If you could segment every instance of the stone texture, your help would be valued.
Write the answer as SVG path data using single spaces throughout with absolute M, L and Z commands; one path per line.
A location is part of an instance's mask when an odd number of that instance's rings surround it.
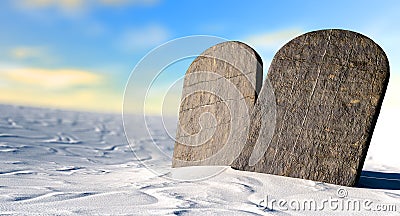
M 199 165 L 230 165 L 241 152 L 246 140 L 250 122 L 250 114 L 262 85 L 262 64 L 261 59 L 255 51 L 243 43 L 234 41 L 218 44 L 206 50 L 192 62 L 185 75 L 179 115 L 179 123 L 177 128 L 172 167 L 177 167 Z
M 271 143 L 266 137 L 270 131 L 270 127 L 274 122 L 263 121 L 270 114 L 264 110 L 272 109 L 261 102 L 255 105 L 249 137 L 242 153 L 233 164 L 232 167 L 242 170 L 259 172 L 306 179 L 354 187 L 360 175 L 387 86 L 389 78 L 389 63 L 384 51 L 370 39 L 358 33 L 342 30 L 321 30 L 302 35 L 294 39 L 281 48 L 275 56 L 269 69 L 268 76 L 276 97 L 276 123 Z M 250 156 L 254 150 L 257 140 L 264 144 L 265 155 L 253 164 L 249 163 Z M 260 92 L 259 100 L 264 101 L 272 96 L 266 94 L 266 84 Z

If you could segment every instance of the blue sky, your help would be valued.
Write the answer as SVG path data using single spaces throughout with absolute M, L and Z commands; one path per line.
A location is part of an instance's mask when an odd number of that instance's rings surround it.
M 5 103 L 84 110 L 120 112 L 122 105 L 122 96 L 125 85 L 131 71 L 141 58 L 152 49 L 163 43 L 176 38 L 192 35 L 211 35 L 233 40 L 238 40 L 248 43 L 262 55 L 265 65 L 268 65 L 276 51 L 289 40 L 308 31 L 331 28 L 347 29 L 359 32 L 371 38 L 385 50 L 389 58 L 392 74 L 390 103 L 400 107 L 398 97 L 393 96 L 400 90 L 394 83 L 400 83 L 400 44 L 398 40 L 400 36 L 400 3 L 396 1 L 212 1 L 208 0 L 196 1 L 130 0 L 29 0 L 9 1 L 0 1 L 0 98 L 0 103 Z

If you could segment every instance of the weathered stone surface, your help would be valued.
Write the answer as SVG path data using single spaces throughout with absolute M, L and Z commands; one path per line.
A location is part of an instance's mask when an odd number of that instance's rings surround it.
M 268 117 L 268 109 L 262 102 L 255 105 L 249 137 L 244 150 L 232 166 L 238 169 L 313 180 L 348 186 L 355 185 L 360 175 L 375 125 L 377 120 L 389 77 L 389 63 L 384 51 L 370 39 L 358 33 L 342 30 L 321 30 L 302 35 L 294 39 L 281 48 L 275 56 L 269 69 L 268 78 L 273 87 L 276 99 L 276 124 L 271 142 L 264 142 L 265 154 L 254 164 L 248 163 L 257 139 L 262 143 L 268 133 L 268 127 L 261 127 L 274 122 L 263 122 L 264 118 Z M 265 94 L 265 83 L 258 100 L 271 96 Z
M 256 52 L 248 46 L 240 42 L 224 42 L 208 49 L 193 61 L 185 76 L 179 115 L 179 123 L 177 129 L 172 166 L 177 167 L 199 165 L 230 165 L 240 153 L 245 143 L 250 122 L 250 114 L 262 85 L 262 61 Z

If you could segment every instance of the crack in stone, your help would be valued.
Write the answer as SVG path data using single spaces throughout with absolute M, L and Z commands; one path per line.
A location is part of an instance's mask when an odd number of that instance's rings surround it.
M 253 99 L 256 97 L 250 96 L 245 96 L 247 97 L 243 97 L 238 99 L 229 99 L 219 100 L 213 103 L 207 104 L 205 104 L 189 108 L 182 110 L 179 111 L 179 113 L 187 112 L 187 111 L 196 109 L 205 107 L 210 106 L 211 106 L 223 103 L 226 104 L 226 102 L 235 101 L 237 101 L 249 99 Z M 245 102 L 247 107 L 248 107 L 247 103 Z M 228 109 L 230 109 L 229 106 Z M 228 106 L 227 104 L 226 106 Z

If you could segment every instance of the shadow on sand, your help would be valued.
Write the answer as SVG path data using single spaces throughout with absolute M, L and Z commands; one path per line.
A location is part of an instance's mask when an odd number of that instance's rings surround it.
M 380 189 L 396 190 L 400 190 L 400 173 L 389 173 L 370 171 L 362 171 L 361 176 L 357 185 L 357 187 L 363 188 Z

